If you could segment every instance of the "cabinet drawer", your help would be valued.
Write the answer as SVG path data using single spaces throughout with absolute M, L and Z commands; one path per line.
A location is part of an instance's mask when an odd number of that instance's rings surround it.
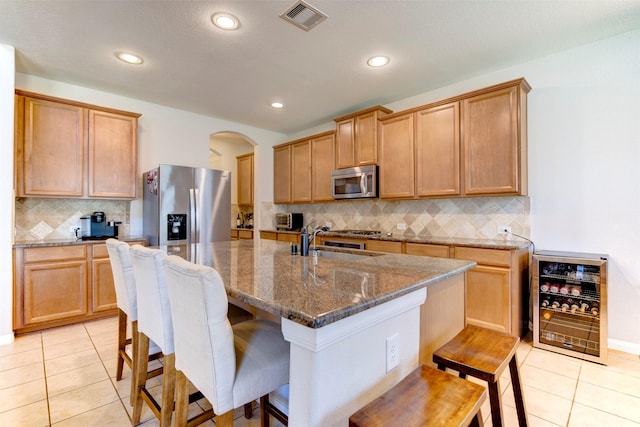
M 99 258 L 108 258 L 109 256 L 106 244 L 93 244 L 92 247 L 93 253 L 93 257 L 94 259 Z
M 25 248 L 24 251 L 24 263 L 28 263 L 46 261 L 52 261 L 66 259 L 86 259 L 87 253 L 86 251 L 87 245 L 74 245 L 70 246 L 61 246 L 47 247 Z
M 288 234 L 278 233 L 277 236 L 277 240 L 280 241 L 295 243 L 298 243 L 299 239 L 299 235 L 295 234 Z
M 395 242 L 375 240 L 368 240 L 366 243 L 367 250 L 378 251 L 392 253 L 402 253 L 402 242 Z
M 406 242 L 405 251 L 406 254 L 445 258 L 449 258 L 449 254 L 450 250 L 449 246 L 442 245 L 426 244 Z
M 277 234 L 276 232 L 266 231 L 260 231 L 260 238 L 262 239 L 273 240 L 277 240 Z
M 253 239 L 253 231 L 249 230 L 238 230 L 238 237 L 241 239 Z
M 507 267 L 511 267 L 511 252 L 507 250 L 474 248 L 466 247 L 454 247 L 454 258 L 475 261 L 479 264 Z

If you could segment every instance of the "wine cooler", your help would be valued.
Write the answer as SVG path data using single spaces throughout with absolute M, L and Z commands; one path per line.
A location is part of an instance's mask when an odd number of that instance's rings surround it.
M 607 255 L 551 251 L 536 251 L 533 256 L 533 281 L 532 285 L 534 346 L 602 364 L 607 364 Z

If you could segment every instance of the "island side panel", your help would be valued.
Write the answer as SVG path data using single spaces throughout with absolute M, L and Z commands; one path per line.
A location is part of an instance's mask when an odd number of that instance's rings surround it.
M 432 359 L 433 352 L 450 340 L 465 327 L 465 286 L 466 274 L 459 274 L 428 286 L 426 302 L 421 306 L 420 315 L 420 346 L 419 363 L 434 366 Z
M 347 426 L 349 416 L 397 383 L 418 365 L 420 308 L 425 296 L 425 288 L 412 293 L 323 327 L 314 330 L 283 318 L 282 325 L 285 338 L 291 342 L 289 404 L 288 411 L 290 427 L 300 426 L 309 427 Z M 386 373 L 386 338 L 398 333 L 399 366 Z

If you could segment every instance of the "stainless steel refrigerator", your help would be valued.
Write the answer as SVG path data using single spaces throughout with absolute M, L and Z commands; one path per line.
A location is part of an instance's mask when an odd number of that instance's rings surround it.
M 154 246 L 194 243 L 201 243 L 230 240 L 231 214 L 231 172 L 227 171 L 160 164 L 159 167 L 143 173 L 143 233 L 149 245 Z

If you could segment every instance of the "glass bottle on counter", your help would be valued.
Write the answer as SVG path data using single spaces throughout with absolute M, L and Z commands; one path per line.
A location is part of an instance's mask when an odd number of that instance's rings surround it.
M 242 222 L 241 217 L 239 212 L 236 219 L 236 226 L 237 228 L 241 228 L 242 224 Z

